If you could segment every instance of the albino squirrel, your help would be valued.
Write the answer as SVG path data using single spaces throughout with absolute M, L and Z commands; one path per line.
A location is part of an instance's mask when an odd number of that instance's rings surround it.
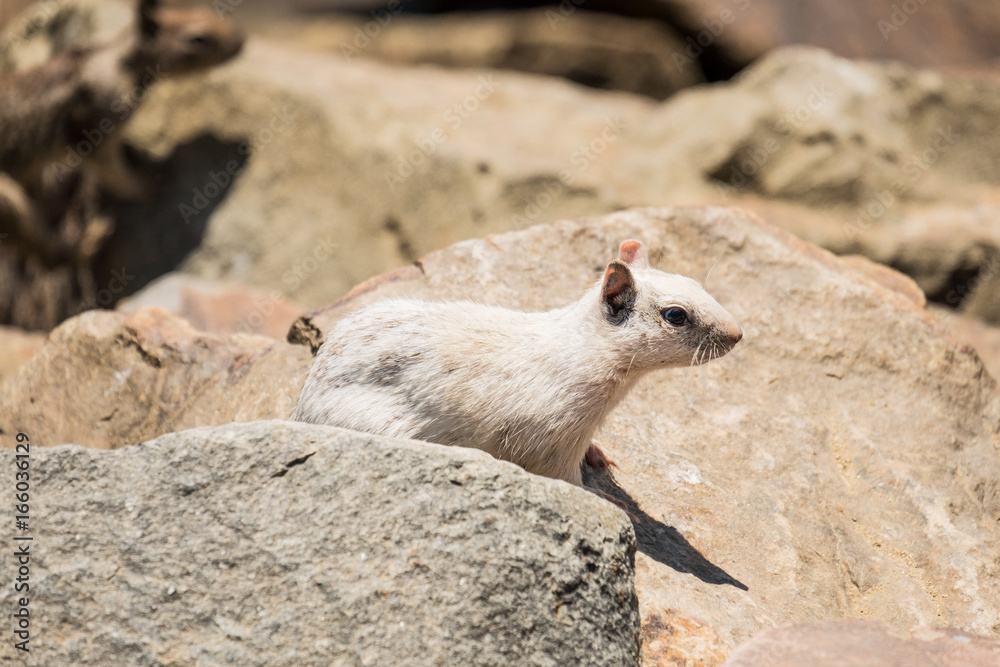
M 370 305 L 338 321 L 317 353 L 292 415 L 293 420 L 338 426 L 371 433 L 476 448 L 535 473 L 582 486 L 581 464 L 610 465 L 591 438 L 608 414 L 644 374 L 655 369 L 700 364 L 727 354 L 743 336 L 740 324 L 693 279 L 650 268 L 646 248 L 637 240 L 622 242 L 619 258 L 608 264 L 604 276 L 579 301 L 552 311 L 528 313 L 470 302 L 430 302 L 395 298 Z M 623 507 L 621 502 L 597 489 L 585 488 Z

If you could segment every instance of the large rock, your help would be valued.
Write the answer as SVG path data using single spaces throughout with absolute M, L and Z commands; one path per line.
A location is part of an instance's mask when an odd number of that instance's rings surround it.
M 224 161 L 200 166 L 193 187 L 170 189 L 158 206 L 160 218 L 135 245 L 116 239 L 114 267 L 177 230 L 206 224 L 204 237 L 180 268 L 200 275 L 274 288 L 311 308 L 328 302 L 361 281 L 460 239 L 534 223 L 550 216 L 574 216 L 617 209 L 622 200 L 601 182 L 611 159 L 600 166 L 580 153 L 593 140 L 604 155 L 619 154 L 633 122 L 655 107 L 651 102 L 623 94 L 587 92 L 564 82 L 509 72 L 477 71 L 451 72 L 429 68 L 402 70 L 375 63 L 303 53 L 252 41 L 241 58 L 199 80 L 165 81 L 154 89 L 128 129 L 130 140 L 158 159 L 166 160 L 179 149 L 207 135 L 230 147 L 250 140 L 251 151 L 244 165 L 233 159 L 230 178 Z M 529 118 L 515 121 L 527 104 L 533 110 Z
M 143 308 L 131 314 L 93 310 L 68 320 L 52 332 L 46 344 L 0 385 L 0 433 L 27 432 L 36 445 L 80 444 L 100 448 L 115 448 L 186 428 L 258 419 L 287 418 L 309 369 L 310 354 L 300 347 L 257 334 L 223 336 L 197 330 L 186 321 L 158 308 Z
M 326 427 L 273 421 L 189 430 L 109 453 L 72 446 L 32 449 L 31 559 L 31 650 L 27 665 L 149 664 L 316 665 L 635 665 L 639 654 L 638 614 L 633 581 L 634 535 L 624 513 L 596 496 L 564 483 L 538 477 L 474 451 L 377 437 Z M 0 603 L 13 614 L 15 594 L 8 584 L 0 594 Z M 13 581 L 14 558 L 6 557 L 0 566 L 4 581 Z M 3 656 L 15 654 L 10 635 L 4 639 Z
M 654 266 L 704 280 L 708 290 L 744 325 L 745 338 L 727 357 L 705 366 L 652 373 L 628 396 L 597 436 L 619 467 L 612 476 L 595 475 L 592 482 L 628 501 L 638 519 L 637 587 L 643 619 L 644 655 L 649 664 L 719 664 L 738 645 L 764 629 L 826 617 L 867 618 L 907 630 L 919 624 L 949 625 L 974 634 L 1000 637 L 1000 567 L 994 555 L 1000 551 L 1000 390 L 971 349 L 952 339 L 915 297 L 909 281 L 863 270 L 731 208 L 637 210 L 464 242 L 422 258 L 419 267 L 409 267 L 364 283 L 341 301 L 300 321 L 292 333 L 301 343 L 317 342 L 338 318 L 369 301 L 400 295 L 434 299 L 468 299 L 526 309 L 550 308 L 571 302 L 597 278 L 623 238 L 639 238 L 649 245 Z
M 604 212 L 635 203 L 716 201 L 759 207 L 766 216 L 838 252 L 860 252 L 891 262 L 899 253 L 883 246 L 929 205 L 957 208 L 990 199 L 1000 179 L 1000 144 L 975 128 L 994 127 L 1000 114 L 1000 86 L 910 70 L 898 65 L 848 63 L 819 50 L 793 49 L 774 54 L 735 83 L 683 92 L 661 107 L 628 96 L 592 93 L 557 82 L 507 72 L 407 70 L 300 53 L 253 43 L 241 60 L 198 81 L 168 81 L 156 89 L 129 129 L 132 140 L 163 159 L 205 133 L 233 146 L 250 136 L 257 149 L 226 189 L 215 186 L 220 167 L 208 169 L 198 187 L 174 191 L 161 209 L 176 212 L 173 224 L 209 222 L 204 239 L 183 265 L 187 271 L 274 287 L 311 307 L 342 294 L 351 284 L 459 239 L 563 217 Z M 932 270 L 943 285 L 978 257 L 980 269 L 1000 244 L 995 218 L 979 216 Z M 977 306 L 977 313 L 995 313 L 995 299 L 985 290 L 989 304 Z M 125 244 L 118 252 L 122 258 L 138 252 Z M 181 119 L 169 111 L 180 106 L 188 111 Z

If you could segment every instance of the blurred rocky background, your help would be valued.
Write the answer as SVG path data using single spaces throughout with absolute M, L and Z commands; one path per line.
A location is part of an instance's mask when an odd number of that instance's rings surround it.
M 1000 5 L 988 2 L 716 0 L 513 3 L 216 0 L 169 5 L 174 34 L 141 22 L 137 3 L 112 0 L 3 1 L 0 17 L 0 438 L 22 430 L 47 447 L 43 465 L 73 492 L 45 504 L 61 519 L 40 590 L 53 589 L 82 547 L 57 535 L 85 533 L 86 513 L 109 512 L 136 542 L 90 555 L 126 573 L 103 592 L 112 574 L 75 578 L 80 607 L 52 596 L 45 628 L 63 627 L 59 660 L 98 659 L 115 640 L 83 641 L 116 613 L 137 663 L 191 644 L 175 662 L 265 660 L 260 664 L 381 663 L 419 637 L 432 635 L 413 664 L 472 660 L 454 647 L 482 640 L 484 622 L 504 628 L 478 664 L 520 664 L 510 656 L 534 655 L 537 664 L 630 664 L 641 650 L 645 665 L 885 664 L 901 656 L 931 656 L 926 664 L 995 665 L 1000 649 L 1000 176 Z M 438 299 L 473 298 L 526 309 L 555 307 L 577 297 L 627 236 L 646 240 L 658 267 L 700 279 L 748 330 L 745 342 L 720 362 L 652 377 L 617 411 L 600 438 L 621 469 L 594 482 L 631 501 L 636 522 L 594 521 L 599 501 L 551 491 L 552 483 L 437 448 L 405 450 L 421 480 L 440 480 L 461 468 L 469 510 L 455 529 L 451 482 L 420 490 L 424 534 L 448 531 L 452 554 L 413 538 L 384 553 L 383 535 L 400 532 L 394 509 L 340 555 L 336 548 L 366 497 L 337 496 L 354 509 L 294 524 L 320 545 L 301 558 L 254 545 L 281 541 L 265 527 L 278 517 L 213 505 L 217 519 L 194 534 L 195 542 L 230 534 L 228 565 L 262 580 L 243 591 L 272 617 L 229 596 L 195 595 L 206 630 L 169 606 L 178 590 L 198 590 L 199 572 L 177 570 L 176 530 L 203 488 L 238 498 L 276 469 L 299 503 L 327 503 L 329 484 L 299 459 L 339 461 L 358 436 L 294 431 L 274 420 L 232 425 L 229 431 L 185 429 L 287 417 L 316 346 L 333 320 L 368 300 L 404 293 Z M 153 33 L 200 54 L 196 67 L 165 71 L 152 59 L 101 105 L 92 79 L 102 50 Z M 513 511 L 536 517 L 522 527 L 503 522 L 495 540 L 532 531 L 529 554 L 505 546 L 498 570 L 477 580 L 475 612 L 457 606 L 461 585 L 440 571 L 477 571 L 478 524 Z M 352 575 L 298 612 L 273 586 L 277 570 L 346 568 Z M 414 614 L 403 602 L 417 580 L 446 591 L 426 614 L 468 617 L 445 631 L 424 618 L 391 641 L 372 637 Z M 214 474 L 201 477 L 189 455 L 227 444 L 258 454 L 224 457 Z M 177 464 L 186 471 L 175 485 L 127 476 L 138 456 L 145 467 Z M 96 508 L 90 491 L 103 476 L 144 490 Z M 403 464 L 375 456 L 352 461 L 370 480 L 395 480 Z M 505 619 L 525 585 L 549 591 L 526 604 L 521 635 Z M 870 663 L 827 661 L 826 645 L 864 645 Z M 56 122 L 68 129 L 46 155 L 22 150 Z M 566 521 L 578 526 L 565 568 L 551 559 Z M 309 648 L 281 647 L 281 622 L 310 638 Z M 514 506 L 482 504 L 499 489 L 516 489 Z M 536 574 L 505 589 L 498 581 L 529 566 Z M 365 567 L 391 569 L 393 578 L 380 589 Z M 596 570 L 589 542 L 607 533 Z M 551 608 L 574 610 L 565 624 L 551 624 Z M 158 517 L 142 523 L 128 506 Z M 330 600 L 351 598 L 348 614 Z M 91 483 L 72 482 L 77 465 Z

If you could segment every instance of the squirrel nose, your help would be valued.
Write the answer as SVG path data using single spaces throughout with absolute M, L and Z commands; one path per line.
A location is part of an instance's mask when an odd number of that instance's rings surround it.
M 721 327 L 725 334 L 731 341 L 734 347 L 743 337 L 743 331 L 741 326 L 735 321 L 728 322 Z

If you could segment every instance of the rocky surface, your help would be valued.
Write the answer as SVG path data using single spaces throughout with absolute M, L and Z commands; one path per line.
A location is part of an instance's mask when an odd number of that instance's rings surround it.
M 434 64 L 448 67 L 504 69 L 556 76 L 595 88 L 628 91 L 662 100 L 682 89 L 705 81 L 700 66 L 678 66 L 677 56 L 688 46 L 666 25 L 608 14 L 555 6 L 525 11 L 480 12 L 437 15 L 396 14 L 382 20 L 367 13 L 311 16 L 307 22 L 300 16 L 278 18 L 270 14 L 251 16 L 250 26 L 254 33 L 288 45 L 323 52 L 345 59 L 366 58 L 401 64 Z
M 812 44 L 852 58 L 897 60 L 924 67 L 994 68 L 1000 55 L 1000 12 L 994 4 L 975 0 L 953 0 L 945 3 L 910 0 L 888 3 L 881 0 L 848 0 L 832 3 L 815 0 L 593 0 L 556 3 L 547 1 L 534 3 L 518 2 L 518 6 L 537 4 L 566 15 L 580 15 L 592 10 L 618 13 L 628 17 L 651 19 L 683 36 L 682 56 L 707 72 L 712 79 L 725 78 L 774 49 L 793 44 Z M 380 0 L 288 0 L 281 8 L 310 12 L 300 19 L 304 23 L 315 16 L 316 10 L 353 10 L 366 20 L 386 17 L 387 4 Z M 458 0 L 418 0 L 399 4 L 400 9 L 419 11 L 477 11 L 486 7 L 509 8 L 511 3 Z M 238 8 L 250 13 L 266 12 L 273 17 L 276 10 L 268 0 L 242 0 Z M 396 14 L 391 21 L 407 18 Z
M 855 620 L 835 620 L 785 627 L 765 632 L 739 648 L 726 663 L 725 667 L 850 667 L 990 667 L 1000 663 L 1000 640 L 974 636 L 952 629 L 923 628 L 910 633 L 900 631 L 886 624 Z
M 35 2 L 27 6 L 16 16 L 1 24 L 0 45 L 0 73 L 27 69 L 42 64 L 51 58 L 81 44 L 106 42 L 116 37 L 132 23 L 134 4 L 120 0 L 68 0 L 64 2 Z M 13 4 L 19 4 L 22 0 L 14 0 Z
M 634 535 L 623 512 L 584 490 L 533 475 L 474 451 L 377 437 L 326 427 L 271 421 L 183 431 L 109 453 L 72 446 L 32 449 L 34 539 L 31 610 L 35 629 L 27 665 L 139 664 L 340 665 L 629 665 L 638 662 L 638 615 L 633 581 Z M 11 609 L 13 590 L 3 587 L 0 604 Z M 5 558 L 0 573 L 10 581 L 13 558 Z M 3 656 L 14 650 L 5 640 Z
M 390 69 L 374 64 L 310 56 L 256 43 L 238 63 L 199 82 L 167 82 L 156 90 L 132 127 L 132 139 L 162 157 L 204 132 L 235 144 L 247 137 L 260 139 L 260 152 L 240 172 L 213 213 L 204 240 L 184 264 L 184 270 L 276 288 L 313 307 L 343 293 L 351 284 L 461 238 L 640 203 L 713 201 L 756 208 L 767 218 L 837 252 L 858 252 L 913 272 L 923 286 L 936 282 L 944 299 L 962 277 L 985 271 L 1000 246 L 1000 237 L 988 208 L 1000 176 L 1000 147 L 978 129 L 992 126 L 1000 111 L 1000 88 L 973 80 L 952 79 L 893 66 L 846 62 L 820 51 L 798 49 L 776 53 L 735 83 L 685 92 L 661 107 L 627 96 L 593 93 L 519 74 Z M 910 259 L 933 235 L 911 244 L 892 243 L 943 207 L 966 210 L 980 202 L 986 213 L 965 213 L 967 232 L 949 237 L 949 250 L 929 265 Z M 992 321 L 998 289 L 982 289 L 974 313 Z M 208 175 L 203 186 L 171 204 L 194 220 L 197 193 L 213 189 Z M 190 109 L 183 123 L 164 111 L 178 104 Z M 276 237 L 290 225 L 301 233 L 279 243 Z M 529 122 L 518 111 L 527 105 L 534 109 Z M 956 306 L 975 303 L 966 296 Z
M 938 3 L 916 0 L 888 3 L 877 0 L 849 0 L 832 4 L 816 0 L 767 0 L 761 3 L 750 0 L 634 0 L 624 3 L 597 3 L 596 8 L 625 5 L 619 10 L 635 15 L 660 18 L 691 38 L 692 53 L 697 54 L 698 47 L 707 52 L 709 68 L 717 61 L 733 66 L 742 66 L 776 48 L 791 44 L 810 44 L 833 50 L 841 55 L 856 58 L 898 60 L 925 67 L 960 66 L 993 66 L 1000 57 L 1000 10 L 993 4 L 967 0 Z
M 770 221 L 837 253 L 860 253 L 912 275 L 930 298 L 992 323 L 1000 318 L 1000 230 L 997 225 L 1000 144 L 992 131 L 1000 117 L 1000 83 L 913 70 L 898 64 L 851 62 L 816 49 L 794 48 L 774 52 L 730 83 L 686 89 L 660 106 L 635 96 L 592 91 L 551 79 L 506 71 L 392 67 L 338 54 L 316 54 L 257 40 L 236 61 L 205 76 L 164 81 L 152 90 L 127 130 L 130 141 L 171 173 L 157 199 L 141 209 L 119 210 L 119 229 L 102 261 L 105 275 L 124 266 L 137 277 L 129 292 L 171 269 L 273 289 L 312 308 L 332 301 L 357 283 L 455 241 L 565 217 L 598 214 L 636 205 L 719 203 L 749 207 Z M 393 42 L 387 27 L 366 49 Z M 92 33 L 112 21 L 91 12 Z M 30 39 L 14 51 L 36 49 Z M 152 247 L 161 251 L 140 263 Z
M 728 357 L 700 368 L 671 370 L 645 378 L 598 434 L 617 470 L 588 474 L 588 481 L 625 500 L 635 516 L 636 582 L 645 663 L 721 665 L 744 641 L 791 637 L 774 628 L 834 617 L 886 624 L 796 629 L 813 648 L 848 631 L 878 646 L 927 646 L 927 655 L 968 635 L 971 649 L 989 651 L 1000 630 L 1000 418 L 995 323 L 1000 322 L 1000 138 L 1000 84 L 889 64 L 855 63 L 812 48 L 776 51 L 730 83 L 684 90 L 663 103 L 516 72 L 389 65 L 255 41 L 238 60 L 205 76 L 160 82 L 125 131 L 138 156 L 164 174 L 159 194 L 145 203 L 110 202 L 118 230 L 102 258 L 104 271 L 130 275 L 129 293 L 176 267 L 198 278 L 250 284 L 245 293 L 153 287 L 135 301 L 169 307 L 83 314 L 68 321 L 0 383 L 0 437 L 24 429 L 36 445 L 80 444 L 110 450 L 191 427 L 287 416 L 316 346 L 336 319 L 369 301 L 397 295 L 485 301 L 525 309 L 551 308 L 574 300 L 600 273 L 624 237 L 646 241 L 656 267 L 697 277 L 742 322 L 747 336 Z M 40 454 L 45 479 L 65 480 L 40 513 L 66 518 L 44 537 L 60 557 L 93 542 L 94 560 L 51 560 L 42 610 L 71 610 L 45 626 L 69 633 L 57 650 L 126 649 L 142 660 L 234 661 L 272 654 L 278 664 L 356 645 L 344 664 L 380 662 L 389 640 L 431 647 L 452 627 L 379 595 L 381 580 L 351 607 L 368 624 L 292 644 L 275 623 L 343 619 L 343 589 L 309 587 L 322 572 L 331 552 L 263 553 L 261 545 L 300 547 L 299 535 L 341 536 L 326 499 L 341 493 L 343 471 L 375 445 L 326 453 L 297 450 L 297 426 L 271 424 L 165 436 L 164 442 L 105 453 L 66 448 Z M 378 476 L 349 505 L 351 557 L 393 532 L 364 532 L 386 504 L 391 521 L 438 516 L 429 495 L 413 512 L 397 501 L 413 491 L 412 445 L 396 444 L 381 459 L 405 464 L 380 496 Z M 120 4 L 84 2 L 91 9 L 0 47 L 2 67 L 21 67 L 131 16 Z M 619 511 L 589 497 L 514 521 L 525 505 L 487 505 L 513 540 L 568 516 L 589 536 L 592 521 L 614 526 L 597 553 L 628 553 Z M 292 494 L 297 533 L 273 524 L 277 496 L 246 503 L 254 480 L 267 479 L 266 495 L 301 473 L 317 481 Z M 509 487 L 485 486 L 482 498 L 581 498 L 579 491 L 522 474 Z M 387 569 L 408 601 L 447 591 L 418 560 Z M 523 587 L 493 588 L 473 601 L 508 623 Z M 288 342 L 276 339 L 295 308 L 265 315 L 261 295 L 320 307 L 293 323 Z M 183 535 L 203 505 L 215 508 L 193 568 Z M 743 207 L 648 209 L 599 216 L 632 205 L 709 202 Z M 475 453 L 425 449 L 444 459 L 512 471 Z M 108 534 L 133 536 L 139 552 L 93 533 L 97 514 L 113 517 Z M 284 606 L 236 607 L 259 586 Z M 395 610 L 410 614 L 417 628 L 380 626 Z M 558 648 L 573 651 L 595 640 L 592 626 L 572 626 L 590 633 Z M 840 254 L 840 258 L 763 223 L 761 218 Z M 618 620 L 598 631 L 621 647 Z M 918 626 L 953 627 L 943 635 L 910 634 Z M 247 538 L 230 518 L 239 514 L 255 527 Z M 88 592 L 112 580 L 119 597 Z M 310 619 L 286 601 L 308 597 Z M 539 648 L 537 664 L 561 664 L 554 654 Z M 220 538 L 247 558 L 226 560 Z M 207 583 L 224 590 L 217 615 Z M 182 580 L 193 612 L 176 603 Z M 722 38 L 700 58 L 724 56 Z M 233 336 L 257 313 L 261 327 Z M 500 647 L 493 633 L 468 640 Z M 62 590 L 68 577 L 94 587 Z M 334 440 L 348 444 L 368 436 L 338 434 Z M 677 2 L 674 10 L 721 6 Z
M 26 332 L 16 328 L 0 326 L 0 381 L 14 373 L 16 369 L 31 358 L 44 344 L 47 337 L 45 334 L 34 332 Z
M 1000 327 L 990 326 L 970 317 L 957 314 L 952 310 L 942 306 L 932 305 L 930 310 L 952 334 L 956 338 L 975 350 L 987 369 L 996 380 L 1000 383 Z
M 94 310 L 71 319 L 53 331 L 44 347 L 0 385 L 0 430 L 7 434 L 24 431 L 40 446 L 72 443 L 101 448 L 116 448 L 185 428 L 259 419 L 287 418 L 303 382 L 311 357 L 306 349 L 256 334 L 223 336 L 196 330 L 186 321 L 157 308 L 144 308 L 130 314 Z
M 741 321 L 747 336 L 727 357 L 702 367 L 653 373 L 618 407 L 597 437 L 619 469 L 591 481 L 628 502 L 637 518 L 637 587 L 643 620 L 644 656 L 648 664 L 720 664 L 733 649 L 763 629 L 830 616 L 884 621 L 904 630 L 923 624 L 950 625 L 983 636 L 1000 636 L 1000 565 L 994 556 L 1000 545 L 1000 391 L 976 355 L 950 336 L 922 306 L 903 275 L 890 280 L 841 260 L 734 209 L 695 208 L 631 211 L 583 221 L 567 221 L 459 244 L 424 257 L 420 264 L 364 283 L 345 299 L 298 322 L 295 340 L 319 339 L 341 315 L 369 301 L 399 295 L 438 299 L 471 299 L 528 309 L 553 308 L 575 299 L 593 281 L 624 238 L 640 238 L 649 246 L 654 266 L 705 280 L 708 290 Z
M 118 303 L 115 310 L 128 313 L 150 306 L 158 307 L 184 319 L 196 329 L 217 334 L 255 333 L 273 338 L 283 339 L 294 321 L 306 310 L 289 302 L 276 292 L 270 292 L 241 285 L 211 281 L 180 273 L 170 273 L 159 278 L 138 293 Z
M 976 354 L 953 338 L 922 306 L 910 280 L 865 260 L 841 260 L 734 208 L 643 209 L 464 242 L 425 256 L 418 265 L 401 268 L 358 286 L 348 297 L 297 322 L 290 337 L 301 344 L 319 340 L 338 317 L 370 300 L 402 295 L 441 299 L 469 298 L 525 309 L 551 308 L 574 300 L 601 272 L 623 238 L 642 238 L 650 248 L 654 266 L 696 277 L 741 321 L 747 336 L 731 354 L 704 367 L 660 372 L 645 379 L 612 416 L 598 437 L 619 467 L 612 475 L 594 473 L 588 481 L 627 501 L 636 517 L 636 576 L 646 660 L 650 664 L 720 664 L 737 646 L 763 629 L 830 616 L 878 620 L 906 629 L 922 624 L 949 625 L 970 633 L 996 637 L 1000 595 L 1000 571 L 993 555 L 1000 547 L 1000 392 Z M 190 426 L 286 416 L 310 362 L 309 348 L 257 336 L 225 337 L 201 332 L 156 308 L 132 314 L 93 312 L 72 319 L 53 332 L 49 344 L 0 387 L 0 425 L 29 432 L 37 444 L 81 443 L 110 449 Z

